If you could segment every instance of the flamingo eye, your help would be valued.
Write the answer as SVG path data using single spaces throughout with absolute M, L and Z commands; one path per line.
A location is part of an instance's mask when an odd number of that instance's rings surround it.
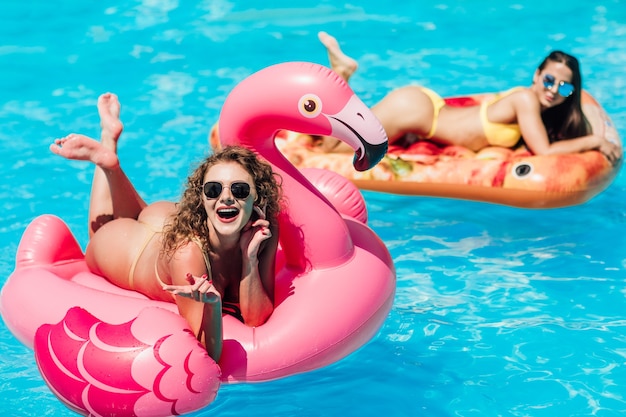
M 321 113 L 322 107 L 322 102 L 320 98 L 316 95 L 312 94 L 306 94 L 300 98 L 298 106 L 300 113 L 305 117 L 309 118 L 313 118 L 317 116 Z

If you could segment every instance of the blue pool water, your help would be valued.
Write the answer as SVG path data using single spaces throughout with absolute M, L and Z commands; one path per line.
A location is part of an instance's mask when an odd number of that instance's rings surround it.
M 326 1 L 294 7 L 294 1 L 214 1 L 186 2 L 171 0 L 101 2 L 32 0 L 0 2 L 0 246 L 0 285 L 13 270 L 17 244 L 28 222 L 45 212 L 62 216 L 85 247 L 86 217 L 92 166 L 62 160 L 47 151 L 52 139 L 74 131 L 98 136 L 96 97 L 109 90 L 119 94 L 125 126 L 120 153 L 126 171 L 147 200 L 176 199 L 190 167 L 208 152 L 207 135 L 228 92 L 244 77 L 275 62 L 302 60 L 326 64 L 326 56 L 315 35 L 321 29 L 338 36 L 344 49 L 359 60 L 360 68 L 351 85 L 367 104 L 373 104 L 392 88 L 413 82 L 427 85 L 446 96 L 528 85 L 535 67 L 550 49 L 563 49 L 580 57 L 585 87 L 601 102 L 625 138 L 626 7 L 621 0 L 570 1 L 460 0 L 338 3 Z M 378 335 L 360 350 L 324 369 L 267 383 L 222 386 L 214 403 L 194 416 L 590 416 L 617 416 L 626 413 L 626 240 L 625 178 L 621 173 L 607 190 L 583 206 L 535 211 L 479 203 L 365 192 L 371 226 L 389 247 L 397 269 L 397 293 L 391 313 Z M 75 416 L 52 395 L 38 373 L 32 354 L 0 323 L 0 412 L 14 416 Z M 32 294 L 45 306 L 46 295 L 33 288 Z

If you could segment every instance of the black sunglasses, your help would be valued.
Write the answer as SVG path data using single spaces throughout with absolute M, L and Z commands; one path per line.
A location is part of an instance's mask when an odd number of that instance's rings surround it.
M 569 97 L 573 93 L 575 88 L 571 83 L 563 81 L 559 81 L 557 90 L 558 94 L 565 98 Z M 546 74 L 543 79 L 543 83 L 545 88 L 549 89 L 553 88 L 556 82 L 556 78 L 550 74 Z
M 221 195 L 224 188 L 229 188 L 233 196 L 237 199 L 243 200 L 247 198 L 250 194 L 250 185 L 245 182 L 234 182 L 229 185 L 231 186 L 225 187 L 221 182 L 211 181 L 207 181 L 203 186 L 203 191 L 206 198 L 211 199 L 216 199 Z

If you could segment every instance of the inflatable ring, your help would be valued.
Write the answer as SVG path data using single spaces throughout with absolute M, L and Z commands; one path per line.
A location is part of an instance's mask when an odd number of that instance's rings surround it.
M 339 153 L 321 153 L 315 149 L 313 137 L 292 132 L 280 132 L 278 145 L 282 152 L 293 165 L 299 168 L 322 168 L 337 172 L 349 179 L 361 189 L 398 194 L 454 198 L 493 203 L 525 208 L 553 208 L 582 204 L 597 195 L 609 186 L 619 171 L 622 161 L 613 166 L 599 151 L 589 151 L 575 154 L 534 156 L 523 146 L 513 149 L 498 147 L 487 147 L 476 153 L 461 146 L 442 146 L 430 141 L 421 140 L 408 147 L 392 146 L 386 156 L 376 167 L 366 172 L 356 172 L 350 165 L 350 155 Z M 617 130 L 608 115 L 590 94 L 583 90 L 582 101 L 584 113 L 594 128 L 601 130 L 598 134 L 622 146 Z M 489 94 L 478 94 L 465 97 L 446 98 L 447 105 L 462 106 L 476 105 L 493 96 Z M 215 149 L 221 146 L 216 127 L 211 134 L 211 146 Z
M 214 399 L 220 383 L 266 381 L 312 370 L 334 363 L 362 346 L 378 332 L 391 308 L 395 292 L 395 271 L 390 254 L 383 242 L 364 222 L 362 201 L 344 206 L 344 215 L 290 163 L 279 153 L 274 138 L 279 129 L 339 137 L 355 149 L 354 168 L 367 170 L 380 161 L 387 149 L 387 138 L 378 120 L 338 76 L 325 67 L 309 63 L 285 63 L 263 69 L 239 83 L 226 99 L 220 118 L 221 137 L 228 143 L 247 146 L 269 161 L 281 176 L 288 209 L 280 215 L 280 247 L 277 259 L 275 311 L 265 324 L 252 328 L 225 314 L 223 354 L 216 365 L 197 342 L 172 303 L 150 300 L 134 292 L 121 289 L 89 271 L 78 243 L 61 218 L 47 215 L 38 217 L 27 228 L 18 247 L 16 267 L 0 293 L 0 312 L 7 326 L 20 341 L 34 349 L 39 368 L 52 391 L 71 409 L 83 414 L 102 415 L 167 415 L 180 414 L 204 407 Z M 344 182 L 339 193 L 356 198 Z M 318 180 L 330 184 L 337 180 L 331 176 Z

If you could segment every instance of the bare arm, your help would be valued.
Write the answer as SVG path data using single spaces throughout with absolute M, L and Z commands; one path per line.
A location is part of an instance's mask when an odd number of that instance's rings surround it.
M 239 288 L 239 300 L 244 323 L 249 326 L 257 326 L 263 324 L 273 312 L 274 306 L 275 271 L 275 261 L 278 242 L 278 231 L 277 226 L 268 224 L 263 211 L 255 206 L 260 218 L 250 225 L 242 234 L 241 240 L 242 258 L 242 278 Z
M 517 116 L 517 120 L 520 127 L 521 133 L 527 146 L 532 153 L 536 155 L 546 155 L 576 153 L 591 150 L 597 150 L 604 154 L 613 165 L 621 156 L 621 151 L 617 145 L 609 142 L 601 136 L 593 134 L 571 139 L 563 140 L 552 143 L 550 143 L 547 132 L 541 118 L 541 109 L 540 104 L 536 97 L 529 91 L 524 91 L 517 94 L 513 103 Z
M 176 295 L 175 299 L 180 315 L 186 319 L 197 338 L 205 347 L 209 355 L 217 362 L 221 356 L 223 341 L 222 308 L 221 295 L 207 278 L 207 271 L 203 256 L 197 245 L 190 243 L 178 250 L 169 264 L 169 273 L 172 278 L 172 285 L 167 285 L 162 288 Z

